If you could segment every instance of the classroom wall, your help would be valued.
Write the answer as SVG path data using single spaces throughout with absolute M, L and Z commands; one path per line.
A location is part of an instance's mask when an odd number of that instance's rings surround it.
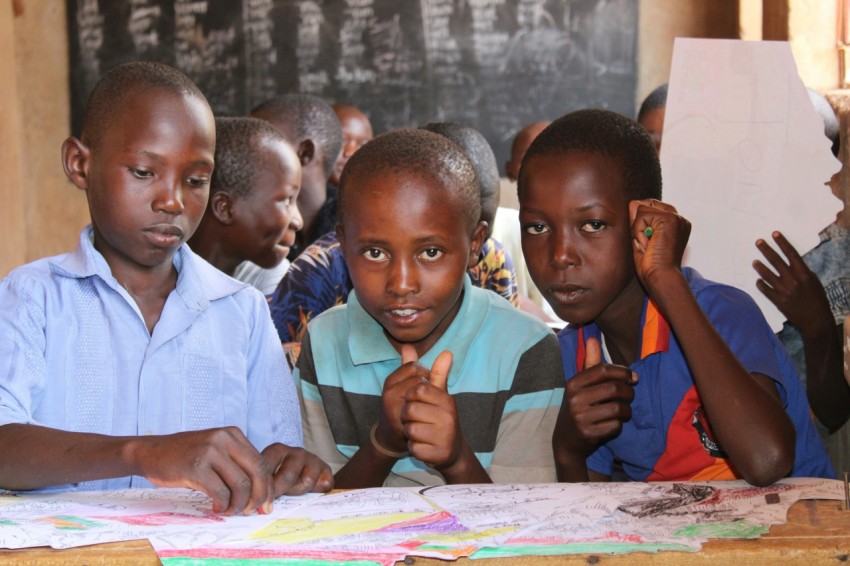
M 17 202 L 21 204 L 16 210 L 17 229 L 5 231 L 6 236 L 0 240 L 0 275 L 21 263 L 74 248 L 80 228 L 88 223 L 88 213 L 83 193 L 66 181 L 60 162 L 60 147 L 69 130 L 68 63 L 65 0 L 0 0 L 0 46 L 11 45 L 10 49 L 0 48 L 3 70 L 0 74 L 0 108 L 12 115 L 8 123 L 4 116 L 3 129 L 14 128 L 15 117 L 20 125 L 19 134 L 9 141 L 9 151 L 4 147 L 0 161 L 4 172 L 18 168 L 21 177 L 14 182 L 7 176 L 0 187 L 4 202 Z M 12 69 L 14 73 L 11 83 L 16 85 L 13 92 L 8 92 L 6 77 Z
M 838 88 L 838 53 L 836 47 L 838 0 L 791 0 L 789 4 L 787 40 L 791 42 L 792 50 L 801 77 L 805 85 L 819 91 Z
M 738 22 L 739 0 L 640 0 L 638 48 L 638 77 L 636 93 L 636 107 L 656 87 L 668 81 L 672 60 L 674 37 L 693 37 L 734 39 L 739 37 Z
M 20 141 L 22 137 L 21 122 L 18 110 L 18 91 L 15 66 L 16 56 L 11 5 L 3 7 L 4 13 L 0 18 L 0 171 L 4 171 L 2 207 L 0 205 L 0 226 L 4 231 L 6 237 L 0 239 L 0 274 L 5 273 L 12 267 L 25 260 L 24 231 L 24 208 L 23 196 L 19 190 L 9 190 L 4 187 L 19 187 L 23 185 L 22 158 Z
M 69 250 L 75 246 L 80 228 L 89 222 L 84 195 L 65 180 L 59 157 L 59 147 L 69 132 L 68 63 L 65 0 L 0 0 L 0 168 L 5 173 L 0 189 L 4 206 L 0 207 L 0 221 L 5 233 L 0 240 L 0 277 L 20 263 Z M 674 36 L 734 38 L 739 36 L 739 0 L 640 0 L 637 103 L 657 85 L 668 80 Z M 832 41 L 834 26 L 824 22 L 834 17 L 834 0 L 764 0 L 765 19 L 777 10 L 786 9 L 790 38 L 804 77 L 809 77 L 810 69 L 819 69 L 815 78 L 805 80 L 816 88 L 829 88 L 827 77 L 838 76 L 824 51 L 824 38 Z

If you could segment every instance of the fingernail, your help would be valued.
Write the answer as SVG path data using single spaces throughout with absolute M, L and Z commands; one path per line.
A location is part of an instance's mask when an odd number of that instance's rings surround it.
M 273 509 L 273 503 L 272 501 L 268 501 L 262 505 L 261 510 L 261 514 L 265 514 L 264 515 L 272 513 Z

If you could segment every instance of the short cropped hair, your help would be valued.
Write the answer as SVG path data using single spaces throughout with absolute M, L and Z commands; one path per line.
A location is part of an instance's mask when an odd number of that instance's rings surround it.
M 289 129 L 284 134 L 295 148 L 304 141 L 310 139 L 320 146 L 323 154 L 323 170 L 328 177 L 332 174 L 337 158 L 343 146 L 343 134 L 339 120 L 331 106 L 319 97 L 306 94 L 284 94 L 261 103 L 251 111 L 251 116 L 271 121 L 282 122 L 288 125 Z
M 256 118 L 240 117 L 218 117 L 216 121 L 216 133 L 217 141 L 215 155 L 215 166 L 210 185 L 210 193 L 225 192 L 237 198 L 244 198 L 252 194 L 256 176 L 263 164 L 257 153 L 257 147 L 264 142 L 281 142 L 289 144 L 280 132 L 268 122 Z
M 353 182 L 388 174 L 408 174 L 429 179 L 444 190 L 450 197 L 457 197 L 467 217 L 469 233 L 473 232 L 480 218 L 480 197 L 473 165 L 456 144 L 441 135 L 419 129 L 402 128 L 390 131 L 374 138 L 361 147 L 348 161 L 340 179 L 339 205 L 339 218 L 343 220 L 348 201 L 357 197 L 352 188 Z M 434 210 L 433 214 L 439 214 L 440 210 Z
M 493 197 L 499 192 L 500 184 L 498 167 L 492 148 L 483 135 L 473 127 L 451 122 L 431 122 L 420 128 L 444 136 L 459 146 L 463 151 L 474 167 L 476 174 L 482 206 L 492 210 L 482 210 L 482 217 L 491 224 L 496 212 L 496 207 L 487 205 L 498 204 Z
M 644 99 L 638 112 L 637 121 L 640 122 L 647 113 L 659 108 L 665 108 L 668 94 L 668 83 L 664 83 L 655 89 Z
M 518 193 L 522 195 L 525 182 L 525 172 L 531 159 L 538 156 L 559 156 L 581 152 L 601 155 L 618 161 L 622 167 L 624 188 L 629 199 L 661 199 L 662 181 L 660 164 L 653 142 L 643 127 L 631 119 L 611 111 L 595 109 L 587 109 L 570 113 L 556 120 L 540 133 L 530 146 L 523 160 L 518 183 Z
M 104 129 L 114 120 L 114 116 L 124 109 L 124 98 L 126 94 L 144 89 L 158 89 L 178 95 L 195 97 L 207 104 L 206 98 L 197 86 L 182 72 L 170 66 L 161 63 L 146 61 L 135 61 L 116 66 L 103 75 L 89 95 L 84 114 L 80 141 L 92 148 L 97 148 Z

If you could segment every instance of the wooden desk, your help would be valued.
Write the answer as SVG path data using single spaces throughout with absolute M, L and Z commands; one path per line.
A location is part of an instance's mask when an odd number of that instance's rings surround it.
M 836 501 L 821 501 L 805 500 L 797 503 L 789 511 L 787 523 L 773 527 L 767 535 L 755 540 L 712 540 L 705 544 L 700 553 L 691 553 L 667 551 L 655 554 L 638 552 L 621 555 L 593 555 L 589 554 L 536 557 L 501 558 L 473 561 L 464 558 L 457 561 L 460 566 L 478 566 L 507 565 L 512 566 L 570 564 L 676 565 L 709 564 L 715 565 L 738 564 L 773 566 L 790 563 L 807 564 L 843 564 L 850 560 L 850 511 L 843 511 L 843 504 Z M 91 565 L 110 564 L 133 565 L 159 565 L 156 555 L 147 541 L 128 541 L 58 551 L 46 548 L 15 550 L 0 550 L 0 563 L 35 565 Z M 433 559 L 413 558 L 410 564 L 435 566 L 449 566 L 453 563 Z

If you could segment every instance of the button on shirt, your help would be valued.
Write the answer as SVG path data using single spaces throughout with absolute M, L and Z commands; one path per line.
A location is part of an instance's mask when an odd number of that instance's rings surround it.
M 78 249 L 68 254 L 43 259 L 14 270 L 0 286 L 0 424 L 29 423 L 63 430 L 121 436 L 155 435 L 237 425 L 259 451 L 276 441 L 293 446 L 302 446 L 300 412 L 294 385 L 264 299 L 257 291 L 228 277 L 183 246 L 173 256 L 178 278 L 151 336 L 136 303 L 113 276 L 103 256 L 94 249 L 90 226 L 82 232 Z M 144 478 L 128 477 L 58 487 L 65 489 L 113 489 L 151 486 Z

